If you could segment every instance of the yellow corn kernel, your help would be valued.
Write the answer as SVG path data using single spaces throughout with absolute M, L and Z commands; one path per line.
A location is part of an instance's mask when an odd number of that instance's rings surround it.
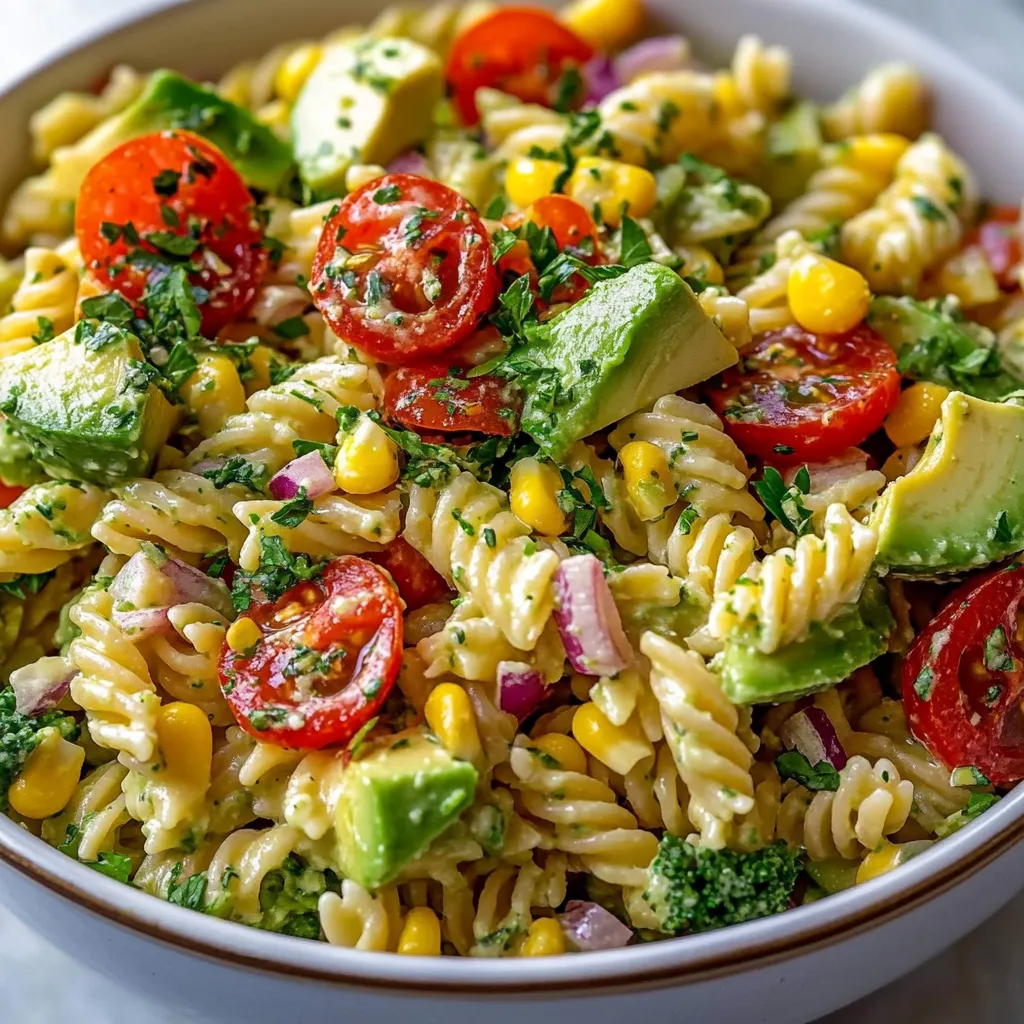
M 615 726 L 592 701 L 580 706 L 574 717 L 572 726 L 573 736 L 586 751 L 617 773 L 625 775 L 641 760 L 653 754 L 652 745 L 643 732 L 635 715 L 622 726 Z
M 812 333 L 842 333 L 853 329 L 863 320 L 869 310 L 871 294 L 867 280 L 857 271 L 837 261 L 809 252 L 795 261 L 788 278 L 788 301 L 794 317 L 801 326 Z
M 744 115 L 748 109 L 735 77 L 730 71 L 721 71 L 715 74 L 712 87 L 714 99 L 720 116 L 727 120 Z
M 339 430 L 334 475 L 339 488 L 351 494 L 372 494 L 383 490 L 393 484 L 399 477 L 398 451 L 396 446 L 378 424 L 373 421 L 362 412 L 353 428 Z
M 467 694 L 459 685 L 452 683 L 441 683 L 431 692 L 426 701 L 424 712 L 428 724 L 444 746 L 454 757 L 468 761 L 478 761 L 482 755 L 482 749 L 473 708 Z
M 634 218 L 646 216 L 657 203 L 657 186 L 653 174 L 645 169 L 624 162 L 595 157 L 582 157 L 578 161 L 567 185 L 568 194 L 589 210 L 599 207 L 600 218 L 604 223 L 614 226 L 621 224 L 623 212 Z
M 895 407 L 884 422 L 885 430 L 892 442 L 899 448 L 917 444 L 929 436 L 940 414 L 942 404 L 950 391 L 942 385 L 928 382 L 918 382 L 903 391 Z
M 311 74 L 322 58 L 322 48 L 318 44 L 308 43 L 296 47 L 279 65 L 274 78 L 274 87 L 277 95 L 288 102 L 294 102 Z
M 557 161 L 524 157 L 512 161 L 507 168 L 505 180 L 505 190 L 510 200 L 520 208 L 525 209 L 541 198 L 553 192 L 558 179 L 565 169 L 565 165 Z
M 868 854 L 858 867 L 856 878 L 856 883 L 861 884 L 881 876 L 893 870 L 900 862 L 901 849 L 899 845 L 893 844 L 884 840 L 881 848 Z
M 704 282 L 711 285 L 722 285 L 725 281 L 725 274 L 722 265 L 706 247 L 698 245 L 676 247 L 676 252 L 683 259 L 683 264 L 679 271 L 680 275 L 697 277 Z
M 881 471 L 886 478 L 890 482 L 909 473 L 920 459 L 923 450 L 917 446 L 912 445 L 900 448 L 893 452 L 881 467 Z
M 441 930 L 437 915 L 429 907 L 416 907 L 409 911 L 399 937 L 397 951 L 400 955 L 427 956 L 439 956 L 441 948 Z
M 910 140 L 900 135 L 892 133 L 879 133 L 855 136 L 840 144 L 838 163 L 889 177 L 894 173 L 896 165 L 911 144 Z
M 200 789 L 208 787 L 210 782 L 213 747 L 212 728 L 206 714 L 194 705 L 182 702 L 174 702 L 161 707 L 157 718 L 156 729 L 160 751 L 167 766 L 168 775 L 175 781 Z
M 644 21 L 644 10 L 640 0 L 577 0 L 560 13 L 560 17 L 563 23 L 599 51 L 615 50 L 624 47 L 640 34 Z
M 540 918 L 531 923 L 528 935 L 520 951 L 521 956 L 530 957 L 551 956 L 564 954 L 566 950 L 566 944 L 564 934 L 558 921 L 554 918 Z
M 553 758 L 558 762 L 565 771 L 583 774 L 588 774 L 588 768 L 586 755 L 580 745 L 572 737 L 558 733 L 550 733 L 531 741 L 531 745 Z
M 254 349 L 248 360 L 253 372 L 249 379 L 244 382 L 245 392 L 249 395 L 269 387 L 271 382 L 270 372 L 273 356 L 272 350 L 268 346 L 260 344 Z
M 228 356 L 219 354 L 208 354 L 200 357 L 196 369 L 181 387 L 180 394 L 185 403 L 195 414 L 201 432 L 208 436 L 220 430 L 228 417 L 245 411 L 246 393 L 234 363 Z
M 562 481 L 558 471 L 552 466 L 529 457 L 520 460 L 512 468 L 510 479 L 510 499 L 512 512 L 527 526 L 545 536 L 558 536 L 567 529 L 567 519 L 557 503 L 557 493 L 562 487 Z
M 386 168 L 377 164 L 353 164 L 346 173 L 345 180 L 346 191 L 353 191 L 374 180 L 386 174 Z
M 673 504 L 677 497 L 666 455 L 658 446 L 646 441 L 633 441 L 626 444 L 618 453 L 630 502 L 640 518 L 646 521 L 657 520 L 668 506 Z
M 26 818 L 40 820 L 62 812 L 71 799 L 78 784 L 85 754 L 83 748 L 64 739 L 56 728 L 48 728 L 40 731 L 40 741 L 9 788 L 8 799 L 14 811 Z
M 941 295 L 955 295 L 959 300 L 962 309 L 969 309 L 997 302 L 1003 296 L 998 281 L 982 249 L 978 246 L 969 246 L 952 257 L 942 266 L 938 276 L 938 290 Z
M 225 635 L 226 643 L 231 650 L 237 653 L 243 652 L 254 646 L 262 640 L 262 633 L 259 627 L 251 618 L 243 617 L 233 622 L 228 628 Z

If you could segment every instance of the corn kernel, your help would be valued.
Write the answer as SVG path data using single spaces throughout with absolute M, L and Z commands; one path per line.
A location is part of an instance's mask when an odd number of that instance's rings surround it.
M 440 956 L 441 944 L 441 930 L 437 915 L 429 907 L 416 907 L 409 911 L 399 937 L 397 952 L 402 955 L 433 956 Z
M 64 739 L 55 727 L 41 730 L 39 743 L 29 756 L 18 775 L 9 788 L 8 799 L 14 811 L 26 818 L 38 820 L 60 813 L 70 801 L 78 784 L 85 754 L 83 748 Z
M 855 136 L 840 144 L 838 163 L 889 177 L 893 175 L 896 165 L 911 144 L 910 140 L 900 135 L 892 133 L 879 133 Z
M 615 726 L 594 703 L 588 702 L 578 709 L 573 719 L 572 729 L 574 737 L 587 752 L 619 774 L 626 775 L 640 760 L 653 754 L 653 747 L 644 734 L 635 715 L 623 726 Z
M 386 168 L 376 164 L 353 164 L 345 174 L 345 189 L 350 192 L 355 190 L 387 173 Z
M 858 867 L 856 879 L 858 885 L 883 875 L 891 871 L 900 864 L 901 856 L 901 847 L 884 840 L 881 848 L 868 854 Z
M 866 316 L 870 305 L 871 293 L 867 280 L 857 271 L 836 261 L 811 252 L 795 260 L 788 279 L 788 301 L 794 317 L 801 326 L 812 333 L 843 333 L 856 327 Z
M 447 750 L 458 759 L 477 762 L 483 754 L 474 712 L 468 695 L 459 685 L 452 683 L 441 683 L 431 692 L 426 701 L 424 712 L 427 723 Z
M 238 619 L 229 626 L 225 635 L 225 639 L 229 648 L 237 653 L 242 653 L 253 647 L 262 640 L 262 633 L 259 627 L 251 618 L 243 617 Z
M 643 30 L 644 10 L 640 0 L 577 0 L 561 11 L 560 18 L 564 23 L 598 51 L 618 50 L 629 44 Z
M 929 382 L 917 382 L 902 392 L 896 405 L 885 421 L 884 428 L 889 437 L 898 449 L 919 443 L 928 437 L 940 415 L 942 404 L 950 391 L 942 385 Z
M 561 926 L 556 918 L 540 918 L 531 923 L 528 935 L 520 951 L 520 956 L 531 957 L 560 955 L 566 953 L 566 942 Z
M 524 157 L 512 161 L 506 171 L 505 190 L 510 200 L 520 208 L 525 209 L 541 198 L 553 192 L 559 177 L 565 170 L 565 165 L 557 161 Z
M 912 445 L 900 448 L 893 452 L 881 467 L 881 471 L 886 479 L 890 482 L 909 473 L 920 459 L 922 450 L 916 446 Z
M 531 741 L 532 746 L 555 759 L 565 771 L 587 775 L 588 767 L 586 755 L 581 747 L 572 737 L 558 733 L 549 733 Z
M 208 354 L 200 357 L 197 367 L 180 389 L 180 395 L 190 409 L 194 411 L 201 432 L 208 436 L 220 430 L 229 416 L 236 415 L 245 411 L 245 391 L 234 363 L 228 356 L 220 354 Z
M 582 157 L 578 161 L 567 185 L 568 194 L 589 210 L 598 207 L 601 221 L 614 227 L 620 224 L 624 213 L 634 218 L 646 216 L 657 203 L 657 184 L 651 172 L 624 162 L 594 157 Z
M 210 784 L 213 744 L 212 728 L 206 714 L 194 705 L 183 702 L 174 702 L 161 707 L 158 714 L 156 729 L 160 750 L 167 765 L 168 774 L 173 780 L 204 791 Z
M 276 94 L 289 102 L 294 102 L 311 74 L 322 58 L 322 49 L 318 44 L 308 43 L 297 47 L 289 53 L 279 66 L 275 74 L 274 85 Z
M 979 246 L 968 246 L 952 257 L 943 265 L 938 276 L 938 290 L 940 295 L 955 295 L 959 300 L 962 309 L 969 309 L 997 302 L 1002 296 L 1000 285 L 985 254 Z
M 268 346 L 261 344 L 254 349 L 248 359 L 252 372 L 251 376 L 244 382 L 245 392 L 249 395 L 269 387 L 271 382 L 270 371 L 273 355 L 272 351 Z
M 646 441 L 633 441 L 626 444 L 619 453 L 626 488 L 631 504 L 640 518 L 646 521 L 656 520 L 663 514 L 664 510 L 675 502 L 677 496 L 666 456 L 658 446 Z
M 334 475 L 339 488 L 351 494 L 372 494 L 383 490 L 398 480 L 399 470 L 397 447 L 380 426 L 363 413 L 352 430 L 339 430 Z
M 747 106 L 735 77 L 730 71 L 721 71 L 715 74 L 712 87 L 714 99 L 721 116 L 727 119 L 743 116 L 747 111 Z
M 562 481 L 558 471 L 552 466 L 529 457 L 520 460 L 512 468 L 510 479 L 510 500 L 512 512 L 527 526 L 545 536 L 558 536 L 567 529 L 567 520 L 557 501 L 557 493 L 562 487 Z

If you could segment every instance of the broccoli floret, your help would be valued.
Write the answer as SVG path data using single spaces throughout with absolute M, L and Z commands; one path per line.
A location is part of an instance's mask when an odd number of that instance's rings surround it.
M 79 736 L 79 727 L 75 720 L 63 712 L 54 709 L 35 717 L 30 717 L 20 714 L 15 710 L 16 698 L 12 688 L 8 687 L 0 691 L 0 811 L 6 811 L 8 790 L 29 756 L 41 740 L 43 730 L 56 727 L 65 739 L 74 740 Z
M 307 866 L 302 859 L 291 854 L 284 861 L 279 869 L 268 874 L 262 884 L 260 894 L 262 916 L 259 926 L 263 929 L 294 936 L 316 939 L 320 938 L 320 927 L 317 907 L 320 896 L 330 887 L 327 875 L 323 872 Z
M 677 837 L 668 834 L 661 840 L 658 853 L 649 870 L 649 885 L 644 897 L 664 932 L 671 934 L 702 931 L 748 921 L 784 911 L 800 870 L 797 857 L 781 842 L 752 853 L 697 848 Z

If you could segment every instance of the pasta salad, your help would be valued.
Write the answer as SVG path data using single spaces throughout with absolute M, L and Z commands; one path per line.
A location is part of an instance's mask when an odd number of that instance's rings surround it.
M 283 46 L 215 81 L 117 66 L 94 91 L 59 95 L 30 122 L 37 172 L 14 191 L 3 214 L 0 312 L 0 810 L 47 843 L 101 873 L 193 911 L 345 947 L 413 955 L 538 956 L 612 948 L 749 921 L 876 879 L 970 822 L 1024 776 L 1020 604 L 1024 591 L 1024 262 L 1020 211 L 984 203 L 965 160 L 929 128 L 929 90 L 912 67 L 888 63 L 824 106 L 792 94 L 790 54 L 747 34 L 723 71 L 701 65 L 684 37 L 646 34 L 640 0 L 578 0 L 560 12 L 485 4 L 389 9 L 370 25 Z

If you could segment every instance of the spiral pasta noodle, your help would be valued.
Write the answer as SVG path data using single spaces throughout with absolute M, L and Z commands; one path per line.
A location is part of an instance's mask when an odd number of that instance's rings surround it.
M 775 113 L 790 93 L 791 59 L 788 51 L 781 47 L 768 47 L 755 35 L 745 35 L 738 41 L 732 63 L 732 75 L 743 103 L 750 108 L 766 114 Z
M 68 841 L 69 833 L 75 837 L 78 860 L 95 862 L 103 852 L 123 852 L 120 833 L 131 820 L 122 787 L 129 770 L 115 760 L 95 768 L 82 779 L 65 809 L 58 815 L 45 821 L 42 826 L 42 836 L 51 845 L 56 846 Z
M 825 110 L 822 120 L 826 132 L 831 139 L 843 139 L 866 133 L 895 133 L 911 138 L 918 137 L 927 126 L 930 105 L 927 87 L 915 70 L 906 64 L 896 62 L 881 65 L 868 73 L 863 80 L 836 103 Z

